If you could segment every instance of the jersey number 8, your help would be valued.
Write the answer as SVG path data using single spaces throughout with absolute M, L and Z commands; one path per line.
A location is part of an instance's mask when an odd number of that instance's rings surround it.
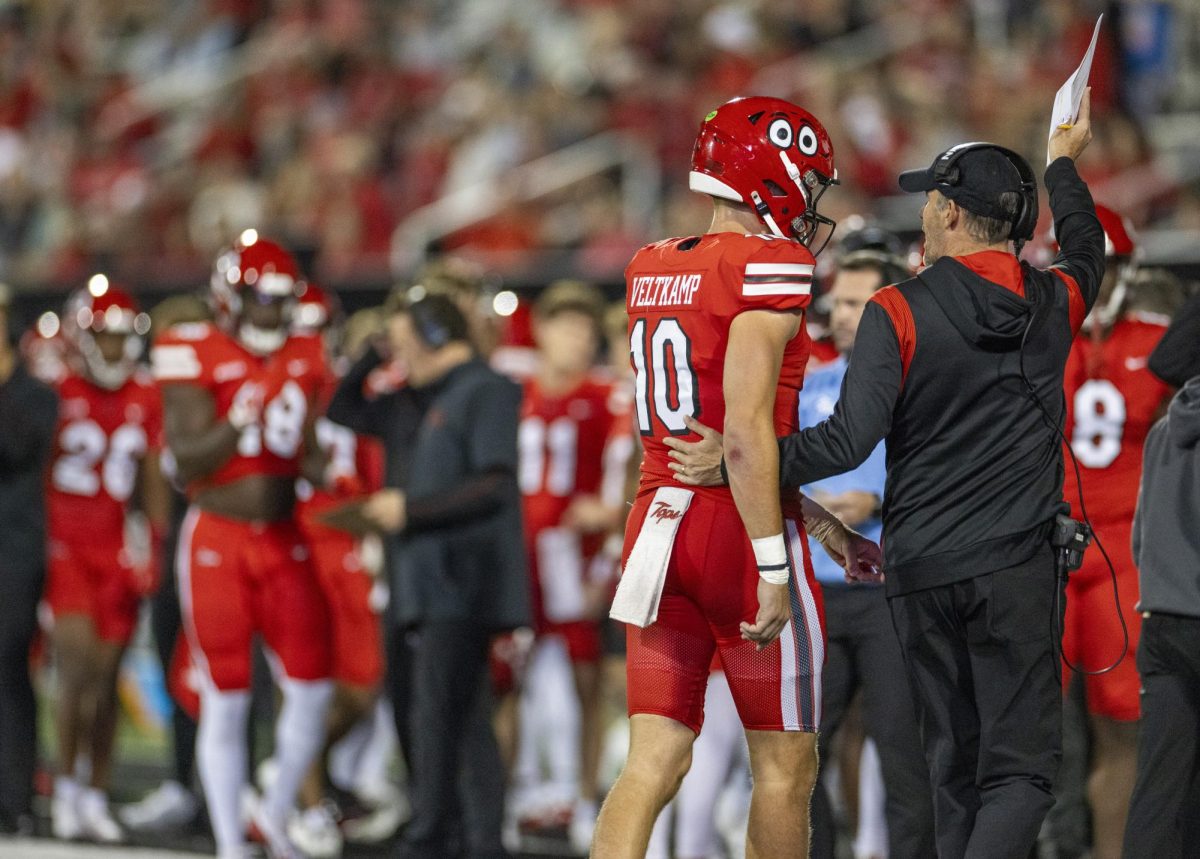
M 1086 467 L 1096 469 L 1106 468 L 1116 459 L 1121 450 L 1125 422 L 1127 414 L 1126 403 L 1121 393 L 1110 381 L 1102 379 L 1092 379 L 1080 386 L 1074 398 L 1072 448 L 1079 461 Z

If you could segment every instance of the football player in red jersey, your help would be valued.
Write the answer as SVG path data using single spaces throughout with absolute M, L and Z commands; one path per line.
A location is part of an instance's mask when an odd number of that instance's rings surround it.
M 49 560 L 45 599 L 54 616 L 53 641 L 58 677 L 56 716 L 59 774 L 55 782 L 52 816 L 55 836 L 115 842 L 123 836 L 108 808 L 107 794 L 117 713 L 117 677 L 121 656 L 135 628 L 140 600 L 155 587 L 156 554 L 167 518 L 168 494 L 157 465 L 163 418 L 157 389 L 137 365 L 149 320 L 127 292 L 98 274 L 68 299 L 62 316 L 70 372 L 58 382 L 60 405 L 47 489 Z M 151 526 L 151 544 L 138 547 L 128 526 L 134 509 L 141 509 Z M 86 788 L 77 781 L 77 760 L 83 756 L 91 760 Z
M 321 523 L 321 514 L 382 487 L 383 453 L 377 440 L 362 436 L 321 416 L 315 422 L 316 439 L 328 457 L 327 478 L 329 488 L 315 487 L 303 477 L 298 484 L 298 522 L 312 554 L 313 566 L 329 607 L 332 626 L 332 678 L 336 686 L 326 726 L 325 744 L 300 793 L 304 812 L 294 820 L 288 831 L 296 845 L 310 855 L 332 855 L 340 853 L 342 838 L 337 823 L 324 800 L 328 750 L 373 710 L 383 672 L 383 654 L 379 619 L 371 604 L 372 576 L 365 570 L 355 537 Z M 297 303 L 293 328 L 299 333 L 322 337 L 333 366 L 341 334 L 342 314 L 337 296 L 310 282 L 305 284 Z M 338 374 L 331 368 L 318 400 L 321 414 L 337 386 Z
M 1114 859 L 1121 854 L 1124 826 L 1136 772 L 1136 743 L 1140 682 L 1134 659 L 1141 619 L 1135 607 L 1138 596 L 1138 574 L 1131 555 L 1131 529 L 1140 482 L 1143 445 L 1147 434 L 1169 399 L 1172 390 L 1147 369 L 1148 357 L 1165 332 L 1167 320 L 1146 314 L 1127 314 L 1125 304 L 1137 259 L 1136 237 L 1128 221 L 1109 208 L 1097 204 L 1096 213 L 1105 231 L 1107 258 L 1105 276 L 1095 308 L 1073 344 L 1064 376 L 1067 416 L 1065 431 L 1078 464 L 1086 510 L 1115 568 L 1120 601 L 1129 635 L 1129 646 L 1121 663 L 1112 672 L 1083 678 L 1091 726 L 1092 748 L 1087 793 L 1092 812 L 1093 842 L 1096 859 Z M 1124 639 L 1116 611 L 1108 564 L 1095 548 L 1069 580 L 1063 634 L 1063 654 L 1075 665 L 1095 672 L 1119 657 Z M 1064 493 L 1077 517 L 1081 513 L 1078 481 L 1067 456 Z
M 574 761 L 557 763 L 575 802 L 571 825 L 572 841 L 582 850 L 589 845 L 597 811 L 599 761 L 602 735 L 601 708 L 602 613 L 607 604 L 612 565 L 601 556 L 607 537 L 619 527 L 624 513 L 624 481 L 633 445 L 626 410 L 612 380 L 593 371 L 602 345 L 604 298 L 597 288 L 576 281 L 551 284 L 534 305 L 535 336 L 539 357 L 538 373 L 525 384 L 519 433 L 519 475 L 537 636 L 562 640 L 570 661 L 580 707 L 578 724 L 569 725 L 557 717 L 547 730 L 564 729 L 575 736 L 564 745 L 578 750 Z M 535 743 L 537 704 L 526 708 L 534 718 L 522 720 L 524 746 Z M 524 693 L 535 701 L 538 690 L 531 684 Z
M 829 220 L 816 212 L 820 196 L 836 181 L 832 145 L 821 123 L 806 111 L 780 99 L 756 97 L 731 101 L 706 117 L 694 148 L 690 187 L 711 197 L 715 208 L 708 234 L 658 242 L 639 251 L 626 270 L 631 357 L 636 375 L 635 412 L 645 449 L 640 490 L 627 527 L 624 570 L 611 613 L 628 626 L 628 702 L 631 737 L 628 760 L 599 817 L 592 857 L 643 857 L 654 820 L 688 769 L 692 744 L 701 727 L 706 684 L 714 651 L 718 651 L 748 739 L 754 783 L 746 856 L 808 855 L 808 806 L 816 773 L 823 639 L 817 589 L 807 557 L 804 519 L 825 513 L 795 496 L 780 498 L 776 435 L 795 429 L 796 405 L 810 346 L 804 323 L 815 260 L 809 246 Z M 690 436 L 699 419 L 724 428 L 730 487 L 683 489 L 675 480 L 669 440 Z M 824 514 L 821 529 L 848 551 L 852 535 Z
M 328 376 L 321 338 L 288 333 L 300 281 L 296 263 L 286 250 L 248 230 L 215 264 L 210 293 L 217 322 L 177 326 L 157 341 L 151 359 L 163 394 L 166 437 L 192 504 L 178 539 L 177 570 L 185 633 L 203 679 L 197 757 L 220 856 L 242 856 L 245 838 L 237 804 L 246 773 L 246 722 L 248 717 L 252 638 L 257 632 L 277 659 L 284 702 L 276 726 L 277 778 L 255 810 L 254 822 L 273 856 L 297 855 L 284 830 L 300 784 L 321 746 L 326 712 L 332 693 L 328 611 L 304 540 L 294 521 L 295 483 L 302 474 L 316 485 L 324 485 L 325 456 L 314 436 L 314 406 Z

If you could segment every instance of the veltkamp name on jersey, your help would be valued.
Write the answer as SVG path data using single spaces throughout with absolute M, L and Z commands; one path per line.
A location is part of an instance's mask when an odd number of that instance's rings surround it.
M 640 276 L 633 278 L 633 294 L 629 308 L 648 307 L 666 307 L 691 305 L 701 284 L 702 274 L 687 274 L 648 276 Z

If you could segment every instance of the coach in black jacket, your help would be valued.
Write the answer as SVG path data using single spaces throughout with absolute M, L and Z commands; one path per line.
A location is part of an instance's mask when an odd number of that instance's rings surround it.
M 1086 96 L 1078 123 L 1051 136 L 1045 178 L 1061 251 L 1049 271 L 1020 265 L 1007 240 L 1021 210 L 1021 176 L 1009 153 L 994 147 L 972 147 L 944 166 L 959 147 L 940 155 L 931 168 L 902 175 L 904 190 L 929 192 L 922 214 L 927 267 L 915 278 L 878 292 L 866 309 L 836 411 L 826 422 L 780 440 L 781 474 L 785 486 L 797 486 L 854 468 L 886 437 L 888 470 L 883 509 L 886 592 L 915 699 L 933 787 L 939 857 L 1028 857 L 1052 800 L 1051 790 L 1061 755 L 1061 674 L 1052 632 L 1056 575 L 1048 535 L 1062 504 L 1063 373 L 1071 342 L 1097 295 L 1104 267 L 1104 237 L 1088 190 L 1072 163 L 1092 137 Z M 679 451 L 682 482 L 711 480 L 711 458 L 699 454 L 705 443 Z
M 362 513 L 386 533 L 391 586 L 389 684 L 411 767 L 409 787 L 414 811 L 395 854 L 399 859 L 449 859 L 462 854 L 475 859 L 500 859 L 506 855 L 502 845 L 504 773 L 490 721 L 492 708 L 488 660 L 491 637 L 530 623 L 520 498 L 516 480 L 520 387 L 488 368 L 469 342 L 468 323 L 451 299 L 437 294 L 389 308 L 388 339 L 408 370 L 407 388 L 370 402 L 363 395 L 363 383 L 380 358 L 374 351 L 363 358 L 341 383 L 328 412 L 331 420 L 383 438 L 387 459 L 386 488 L 371 496 Z

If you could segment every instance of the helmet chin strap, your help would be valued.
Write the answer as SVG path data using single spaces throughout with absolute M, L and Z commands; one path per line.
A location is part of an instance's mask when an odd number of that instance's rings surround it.
M 124 360 L 114 363 L 109 363 L 99 356 L 85 356 L 89 374 L 94 382 L 99 386 L 108 390 L 116 390 L 122 387 L 132 374 L 133 366 Z
M 238 334 L 240 342 L 250 351 L 260 356 L 269 355 L 279 350 L 287 340 L 287 331 L 281 328 L 275 329 L 267 329 L 244 322 L 239 327 Z
M 781 238 L 788 238 L 779 227 L 772 216 L 769 209 L 757 191 L 752 191 L 751 196 L 755 211 L 758 216 L 771 232 L 775 236 Z
M 114 362 L 106 360 L 90 334 L 85 332 L 80 345 L 80 350 L 89 376 L 94 383 L 107 390 L 116 390 L 122 387 L 133 374 L 138 356 L 137 341 L 131 336 L 127 336 L 121 359 Z

